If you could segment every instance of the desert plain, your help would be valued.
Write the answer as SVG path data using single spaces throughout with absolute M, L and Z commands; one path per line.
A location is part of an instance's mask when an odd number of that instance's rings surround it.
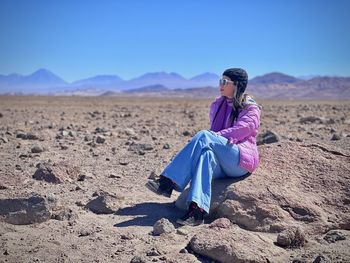
M 166 165 L 197 131 L 209 129 L 208 110 L 212 99 L 131 97 L 58 97 L 0 96 L 0 262 L 293 262 L 350 262 L 350 101 L 308 101 L 256 100 L 262 107 L 261 124 L 259 135 L 260 166 L 253 174 L 241 180 L 228 179 L 213 183 L 212 211 L 203 225 L 195 227 L 180 227 L 175 220 L 182 215 L 184 194 L 176 193 L 170 198 L 156 195 L 145 188 L 147 180 L 158 176 Z

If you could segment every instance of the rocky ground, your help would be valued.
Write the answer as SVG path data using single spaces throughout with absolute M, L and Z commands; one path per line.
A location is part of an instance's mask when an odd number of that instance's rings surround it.
M 208 128 L 208 114 L 209 100 L 132 98 L 32 97 L 10 97 L 2 96 L 0 103 L 0 262 L 296 262 L 350 262 L 350 102 L 292 101 L 258 101 L 263 107 L 259 141 L 261 164 L 256 172 L 240 181 L 222 180 L 215 182 L 211 217 L 206 218 L 206 224 L 196 227 L 181 227 L 174 222 L 181 215 L 186 191 L 181 196 L 177 193 L 169 199 L 149 192 L 144 186 L 148 178 L 157 176 L 171 159 L 197 131 Z

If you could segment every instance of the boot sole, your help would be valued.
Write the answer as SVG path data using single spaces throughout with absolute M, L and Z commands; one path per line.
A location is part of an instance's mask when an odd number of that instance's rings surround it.
M 172 195 L 158 190 L 158 184 L 156 187 L 156 184 L 151 181 L 148 181 L 145 185 L 149 190 L 158 195 L 164 196 L 170 198 L 171 196 Z

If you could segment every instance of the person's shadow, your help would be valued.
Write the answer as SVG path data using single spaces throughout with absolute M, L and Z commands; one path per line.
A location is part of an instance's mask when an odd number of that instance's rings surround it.
M 171 222 L 175 223 L 178 218 L 184 214 L 184 211 L 179 209 L 175 206 L 175 202 L 165 203 L 148 202 L 144 202 L 135 205 L 131 207 L 127 207 L 119 209 L 115 214 L 122 216 L 138 216 L 138 217 L 122 222 L 118 223 L 113 226 L 117 227 L 140 226 L 154 226 L 155 222 L 162 218 L 166 218 Z M 238 178 L 233 178 L 221 179 L 213 181 L 213 184 L 221 185 L 222 186 L 212 190 L 214 194 L 218 194 L 216 189 L 223 189 L 232 184 L 245 179 L 251 175 L 247 174 L 243 176 Z M 212 221 L 211 217 L 209 217 L 210 221 Z
M 140 226 L 154 226 L 155 222 L 162 218 L 166 218 L 170 221 L 175 222 L 178 217 L 183 211 L 176 208 L 174 202 L 168 203 L 144 202 L 145 203 L 140 203 L 133 206 L 120 209 L 116 212 L 116 215 L 127 216 L 137 216 L 136 218 L 115 224 L 114 226 L 117 227 Z

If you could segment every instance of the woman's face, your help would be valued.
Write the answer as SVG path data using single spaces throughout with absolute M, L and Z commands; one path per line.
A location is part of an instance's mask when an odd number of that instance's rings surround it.
M 222 79 L 220 81 L 220 90 L 221 96 L 224 96 L 228 98 L 233 98 L 235 92 L 236 86 L 230 78 L 226 76 L 222 76 Z

